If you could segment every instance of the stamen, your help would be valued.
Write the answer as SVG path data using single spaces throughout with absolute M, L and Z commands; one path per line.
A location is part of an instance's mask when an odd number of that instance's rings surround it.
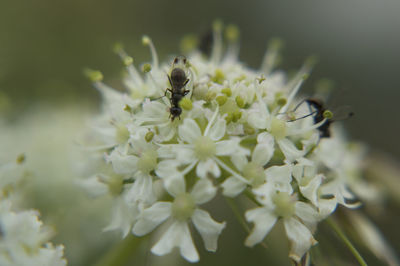
M 225 31 L 225 36 L 228 41 L 228 45 L 225 60 L 228 61 L 236 61 L 238 57 L 239 53 L 239 43 L 238 41 L 240 33 L 238 27 L 234 25 L 228 25 Z
M 222 56 L 223 47 L 222 32 L 222 28 L 223 26 L 221 21 L 218 20 L 213 23 L 213 40 L 214 38 L 213 45 L 211 55 L 211 60 L 213 64 L 217 65 L 220 63 Z
M 148 46 L 149 46 L 151 52 L 153 63 L 153 67 L 156 69 L 158 69 L 159 65 L 158 56 L 154 45 L 151 39 L 147 36 L 143 36 L 142 41 L 143 45 Z
M 278 38 L 274 38 L 269 42 L 267 50 L 263 59 L 262 65 L 261 66 L 261 70 L 265 75 L 269 75 L 274 67 L 276 66 L 278 60 L 280 49 L 282 48 L 283 44 L 282 40 Z
M 125 65 L 129 75 L 131 78 L 132 82 L 134 82 L 136 86 L 140 86 L 139 87 L 143 85 L 143 80 L 133 63 L 134 62 L 133 58 L 128 55 L 123 48 L 122 44 L 116 43 L 114 46 L 114 52 L 118 54 Z
M 219 111 L 219 105 L 217 105 L 216 109 L 212 117 L 208 123 L 206 128 L 204 132 L 204 136 L 207 136 L 208 135 L 208 131 L 209 131 L 212 125 L 216 119 Z
M 243 182 L 247 184 L 250 184 L 250 181 L 245 178 L 239 174 L 234 171 L 228 166 L 219 159 L 216 157 L 212 158 L 225 170 Z

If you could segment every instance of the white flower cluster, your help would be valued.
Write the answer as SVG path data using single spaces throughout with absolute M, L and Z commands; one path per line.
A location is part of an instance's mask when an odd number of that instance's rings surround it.
M 63 251 L 64 247 L 62 245 L 54 246 L 48 241 L 52 235 L 50 230 L 43 226 L 38 217 L 38 212 L 32 210 L 24 211 L 13 211 L 11 207 L 12 202 L 15 197 L 15 192 L 23 176 L 23 166 L 21 166 L 24 160 L 24 156 L 20 155 L 15 162 L 11 162 L 0 166 L 0 265 L 17 265 L 26 266 L 30 265 L 51 266 L 59 266 L 66 265 L 66 261 L 63 257 Z
M 198 262 L 199 256 L 189 231 L 189 222 L 193 224 L 202 237 L 206 250 L 216 252 L 217 240 L 227 223 L 215 221 L 201 205 L 210 201 L 220 192 L 224 197 L 249 197 L 254 203 L 254 208 L 244 211 L 245 220 L 255 225 L 244 244 L 250 247 L 260 243 L 278 221 L 282 221 L 291 245 L 290 258 L 298 262 L 316 241 L 313 236 L 317 223 L 331 214 L 339 204 L 352 208 L 359 206 L 352 192 L 360 182 L 360 163 L 359 154 L 354 152 L 342 136 L 340 129 L 332 127 L 331 138 L 322 138 L 322 126 L 330 126 L 329 114 L 320 114 L 321 120 L 316 120 L 318 109 L 302 118 L 311 107 L 305 102 L 295 109 L 300 102 L 296 95 L 310 70 L 310 64 L 305 64 L 290 81 L 284 72 L 273 69 L 278 53 L 275 43 L 267 52 L 260 70 L 256 71 L 246 67 L 238 61 L 238 33 L 234 27 L 227 27 L 228 49 L 223 54 L 222 27 L 216 26 L 214 30 L 211 56 L 207 58 L 198 51 L 192 51 L 187 58 L 177 57 L 174 62 L 160 65 L 152 41 L 147 37 L 143 37 L 143 43 L 151 48 L 153 63 L 142 65 L 141 75 L 131 59 L 120 46 L 116 48 L 125 65 L 128 74 L 124 81 L 128 91 L 120 92 L 109 87 L 102 82 L 102 73 L 93 70 L 87 73 L 103 96 L 103 109 L 101 115 L 94 121 L 86 147 L 93 151 L 91 157 L 96 173 L 81 183 L 94 195 L 111 194 L 115 198 L 111 224 L 105 230 L 120 229 L 125 237 L 130 232 L 138 236 L 146 235 L 163 224 L 164 232 L 152 249 L 153 254 L 163 255 L 178 247 L 182 256 L 190 262 Z M 184 77 L 171 75 L 176 68 L 183 70 Z

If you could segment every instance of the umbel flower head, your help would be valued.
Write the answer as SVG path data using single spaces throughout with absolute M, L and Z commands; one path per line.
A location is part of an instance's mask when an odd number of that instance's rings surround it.
M 276 223 L 282 222 L 291 247 L 289 257 L 298 263 L 305 254 L 317 241 L 313 236 L 318 223 L 333 213 L 338 204 L 353 209 L 360 205 L 352 191 L 362 192 L 366 184 L 361 178 L 360 154 L 347 145 L 341 129 L 330 124 L 330 112 L 322 112 L 298 97 L 299 89 L 311 70 L 312 64 L 309 59 L 293 77 L 289 79 L 284 71 L 275 70 L 280 42 L 274 41 L 270 46 L 259 70 L 250 69 L 238 61 L 238 30 L 231 25 L 226 28 L 227 49 L 224 53 L 223 28 L 217 22 L 213 28 L 210 57 L 195 48 L 186 55 L 160 65 L 153 42 L 147 37 L 143 37 L 143 44 L 150 47 L 152 62 L 138 66 L 119 44 L 115 49 L 126 67 L 125 92 L 117 91 L 106 85 L 100 72 L 87 69 L 87 74 L 103 97 L 102 111 L 93 121 L 89 135 L 84 144 L 89 152 L 91 177 L 82 181 L 82 185 L 93 195 L 111 194 L 114 199 L 112 220 L 107 230 L 120 229 L 124 237 L 130 233 L 139 236 L 146 235 L 157 228 L 163 232 L 151 250 L 155 255 L 165 255 L 177 246 L 182 256 L 190 262 L 198 261 L 199 257 L 188 226 L 191 222 L 202 237 L 206 249 L 213 252 L 217 251 L 217 240 L 228 222 L 215 220 L 201 205 L 212 200 L 218 194 L 231 198 L 250 198 L 255 206 L 243 211 L 243 217 L 254 226 L 244 244 L 250 247 L 262 242 Z M 324 138 L 323 130 L 331 130 L 329 138 Z M 346 162 L 349 158 L 353 158 L 351 163 Z

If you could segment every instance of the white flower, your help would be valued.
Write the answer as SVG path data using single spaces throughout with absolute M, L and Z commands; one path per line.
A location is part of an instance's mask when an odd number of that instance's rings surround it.
M 11 203 L 7 200 L 2 200 L 0 203 L 0 224 L 1 228 L 0 249 L 0 265 L 20 265 L 25 266 L 32 265 L 59 266 L 66 265 L 66 261 L 63 257 L 63 246 L 60 245 L 55 247 L 50 243 L 48 241 L 52 234 L 47 228 L 43 227 L 42 222 L 39 220 L 37 211 L 27 211 L 13 212 L 11 209 Z
M 140 236 L 144 235 L 154 230 L 156 227 L 170 218 L 170 224 L 159 241 L 152 247 L 152 252 L 157 255 L 163 255 L 171 252 L 174 247 L 179 247 L 181 255 L 190 262 L 195 262 L 199 260 L 199 256 L 195 247 L 189 229 L 188 224 L 189 218 L 202 237 L 207 250 L 215 252 L 217 248 L 217 240 L 219 235 L 225 226 L 225 222 L 219 223 L 213 220 L 207 212 L 196 207 L 211 200 L 216 195 L 216 189 L 208 179 L 202 179 L 197 181 L 190 193 L 186 192 L 184 179 L 180 178 L 173 178 L 166 187 L 167 191 L 174 197 L 174 202 L 158 202 L 149 208 L 143 211 L 138 221 L 133 228 L 133 233 Z
M 179 128 L 179 138 L 185 143 L 179 144 L 174 144 L 166 145 L 162 148 L 168 150 L 176 155 L 176 159 L 180 164 L 189 165 L 189 166 L 185 168 L 184 173 L 188 172 L 197 165 L 196 170 L 197 177 L 206 178 L 209 173 L 215 177 L 219 177 L 221 173 L 220 166 L 225 167 L 225 164 L 217 156 L 230 156 L 236 153 L 246 153 L 249 152 L 239 146 L 238 140 L 233 138 L 226 140 L 220 140 L 225 136 L 226 124 L 225 120 L 218 117 L 218 107 L 213 116 L 209 121 L 203 133 L 196 121 L 190 118 L 186 118 L 183 123 Z M 159 175 L 164 175 L 162 172 L 158 171 Z
M 282 218 L 286 232 L 291 244 L 291 250 L 289 256 L 298 263 L 304 254 L 308 251 L 311 246 L 316 244 L 317 242 L 313 237 L 310 230 L 314 229 L 315 225 L 318 221 L 318 213 L 313 207 L 306 203 L 296 200 L 296 197 L 287 192 L 281 192 L 275 189 L 273 184 L 266 184 L 255 190 L 257 198 L 263 205 L 259 207 L 246 211 L 246 220 L 254 223 L 254 228 L 244 243 L 248 246 L 253 246 L 262 241 L 272 228 L 279 218 Z

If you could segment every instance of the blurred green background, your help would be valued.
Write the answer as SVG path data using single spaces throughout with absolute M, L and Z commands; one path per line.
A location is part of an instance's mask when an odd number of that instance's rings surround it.
M 106 83 L 122 89 L 119 79 L 123 68 L 121 61 L 111 50 L 115 42 L 122 42 L 130 55 L 139 63 L 150 60 L 149 50 L 141 45 L 141 35 L 146 34 L 152 37 L 162 61 L 170 55 L 179 53 L 179 41 L 187 33 L 200 34 L 207 30 L 216 17 L 224 22 L 238 25 L 241 31 L 241 48 L 240 59 L 255 69 L 260 65 L 268 40 L 273 37 L 281 37 L 285 42 L 281 67 L 287 70 L 298 69 L 309 55 L 318 55 L 319 62 L 303 88 L 312 95 L 315 81 L 321 78 L 331 78 L 336 84 L 335 105 L 350 105 L 356 116 L 345 122 L 352 138 L 364 141 L 374 149 L 385 151 L 396 157 L 400 158 L 400 126 L 398 104 L 400 97 L 400 0 L 338 0 L 332 1 L 310 0 L 285 0 L 275 1 L 263 0 L 233 1 L 225 0 L 217 1 L 205 0 L 201 1 L 155 0 L 148 1 L 120 0 L 111 1 L 97 0 L 23 0 L 2 0 L 0 6 L 0 103 L 10 103 L 7 108 L 0 108 L 3 112 L 7 111 L 17 116 L 30 110 L 33 105 L 61 105 L 73 103 L 77 106 L 97 106 L 99 95 L 82 73 L 83 68 L 88 67 L 101 70 L 104 74 Z M 386 234 L 390 231 L 395 222 L 386 221 Z M 221 254 L 233 253 L 235 249 L 222 248 Z M 260 253 L 260 248 L 255 251 L 244 251 L 245 255 Z M 244 236 L 235 236 L 240 246 Z M 396 238 L 390 240 L 393 245 L 397 242 Z

